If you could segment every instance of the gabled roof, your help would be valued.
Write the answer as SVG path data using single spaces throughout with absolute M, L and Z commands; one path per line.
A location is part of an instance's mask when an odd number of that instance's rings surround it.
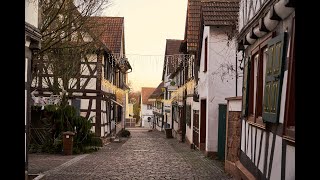
M 168 54 L 169 55 L 184 54 L 180 52 L 180 47 L 183 40 L 171 39 L 167 39 L 166 41 L 166 45 L 164 61 L 164 67 L 163 71 L 162 80 L 164 80 L 164 76 L 166 72 L 165 72 L 167 67 L 168 69 L 168 74 L 172 73 L 175 69 L 174 68 L 174 61 L 178 59 L 171 58 L 167 58 Z M 166 59 L 168 60 L 167 65 L 166 63 Z
M 124 27 L 124 18 L 122 17 L 102 17 L 94 16 L 89 18 L 88 20 L 91 25 L 93 25 L 92 30 L 97 37 L 102 41 L 102 43 L 110 49 L 112 53 L 120 53 L 122 40 L 124 44 L 124 39 L 121 37 L 124 37 L 124 31 L 123 33 Z
M 151 104 L 153 103 L 148 101 L 148 97 L 153 93 L 156 88 L 150 87 L 143 87 L 142 86 L 141 91 L 142 104 Z
M 200 34 L 201 28 L 201 0 L 188 0 L 187 14 L 186 25 L 185 35 L 185 39 L 187 42 L 187 51 L 198 51 L 199 45 Z
M 158 99 L 160 97 L 161 98 L 162 93 L 163 95 L 162 89 L 164 85 L 164 82 L 161 82 L 151 95 L 150 95 L 148 99 Z
M 218 26 L 231 25 L 235 25 L 237 24 L 239 9 L 239 0 L 208 0 L 206 1 L 202 1 L 202 11 L 203 21 L 204 25 L 213 26 L 217 25 Z

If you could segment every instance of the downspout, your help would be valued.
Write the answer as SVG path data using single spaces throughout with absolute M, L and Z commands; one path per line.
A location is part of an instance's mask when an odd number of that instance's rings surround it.
M 235 77 L 236 81 L 236 98 L 237 96 L 238 82 L 237 84 L 238 80 L 238 73 L 237 68 L 238 70 L 237 65 L 237 60 L 238 62 L 237 57 L 237 51 L 236 54 L 236 65 L 235 69 L 236 73 L 236 79 Z

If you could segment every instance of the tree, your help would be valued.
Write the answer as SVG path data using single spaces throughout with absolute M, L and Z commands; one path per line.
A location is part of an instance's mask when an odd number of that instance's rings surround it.
M 42 35 L 41 49 L 36 53 L 32 62 L 32 77 L 34 81 L 33 85 L 37 88 L 39 84 L 39 78 L 43 74 L 51 74 L 51 77 L 45 76 L 42 79 L 42 84 L 46 84 L 51 91 L 55 94 L 58 94 L 63 90 L 67 91 L 75 87 L 77 83 L 77 78 L 81 75 L 85 68 L 81 66 L 81 58 L 88 62 L 87 55 L 95 53 L 101 47 L 101 43 L 99 41 L 99 35 L 93 33 L 94 28 L 101 25 L 94 24 L 89 21 L 91 16 L 98 15 L 106 8 L 110 5 L 109 0 L 39 0 L 39 12 L 40 16 L 39 21 L 39 29 Z
M 141 105 L 140 101 L 141 97 L 141 92 L 139 91 L 135 92 L 130 92 L 129 95 L 129 102 L 133 104 L 133 110 L 134 116 L 132 117 L 136 118 L 136 121 L 139 121 L 140 119 L 140 115 Z

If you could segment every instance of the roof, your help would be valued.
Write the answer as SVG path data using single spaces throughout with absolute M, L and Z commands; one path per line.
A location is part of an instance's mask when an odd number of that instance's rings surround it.
M 165 71 L 167 67 L 168 68 L 168 72 L 169 74 L 173 72 L 174 72 L 174 61 L 177 59 L 171 58 L 167 58 L 168 55 L 182 54 L 184 54 L 180 52 L 180 47 L 183 40 L 171 39 L 167 39 L 166 42 L 165 57 L 164 61 L 163 78 L 164 80 L 164 77 Z M 166 58 L 168 61 L 168 66 L 166 67 Z
M 201 0 L 189 0 L 188 3 L 187 12 L 186 27 L 185 38 L 187 41 L 187 50 L 190 51 L 197 51 L 198 49 L 200 36 L 201 24 Z
M 217 25 L 217 26 L 228 25 L 235 25 L 237 24 L 239 9 L 239 0 L 208 0 L 206 1 L 202 1 L 202 11 L 203 21 L 204 25 L 212 26 Z
M 148 101 L 148 97 L 153 93 L 156 88 L 150 87 L 143 87 L 142 86 L 141 91 L 142 104 L 151 104 L 153 103 Z
M 149 97 L 147 98 L 152 99 L 154 99 L 152 98 L 157 99 L 162 93 L 163 95 L 162 89 L 164 86 L 163 80 Z
M 123 33 L 124 27 L 124 17 L 106 17 L 92 16 L 94 17 L 89 17 L 89 20 L 88 20 L 90 24 L 94 25 L 92 29 L 95 35 L 98 36 L 102 43 L 110 49 L 112 53 L 120 53 L 122 39 L 123 41 L 125 40 L 121 37 L 124 37 Z

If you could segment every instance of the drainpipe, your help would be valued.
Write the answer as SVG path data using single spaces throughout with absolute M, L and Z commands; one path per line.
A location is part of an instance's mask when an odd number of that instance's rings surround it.
M 236 53 L 236 65 L 235 69 L 236 73 L 236 79 L 235 77 L 236 81 L 236 98 L 237 96 L 237 92 L 238 82 L 237 84 L 238 78 L 237 65 L 237 60 L 238 62 L 237 57 L 237 51 Z

